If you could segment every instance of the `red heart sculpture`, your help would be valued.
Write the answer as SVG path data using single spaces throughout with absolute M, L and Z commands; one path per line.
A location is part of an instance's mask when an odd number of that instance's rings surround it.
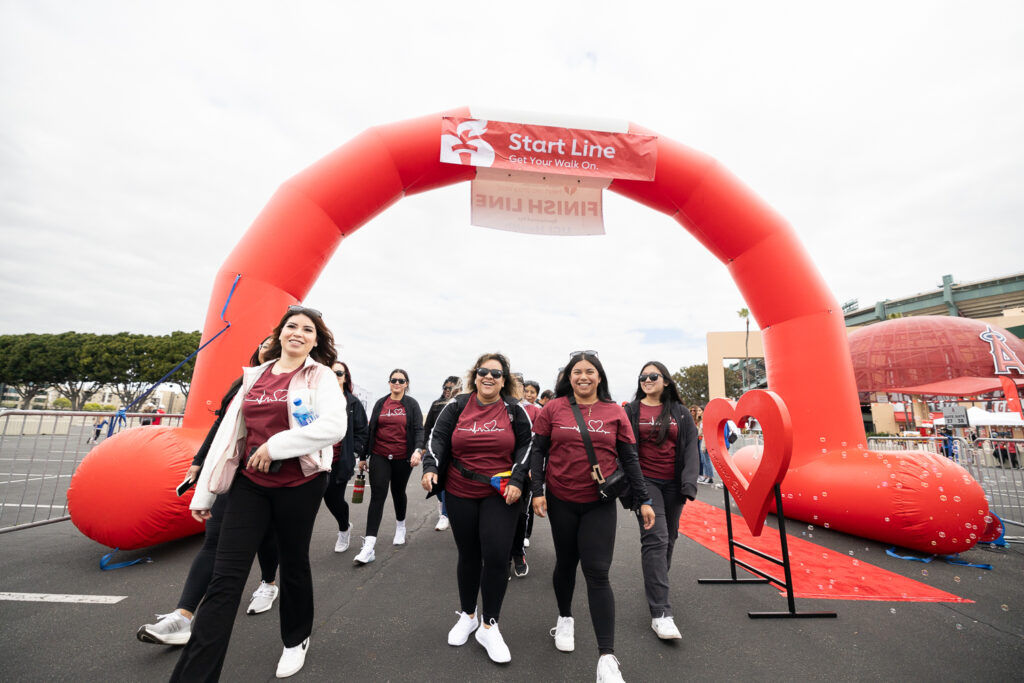
M 760 535 L 768 510 L 772 503 L 774 486 L 782 482 L 787 471 L 792 451 L 792 424 L 788 410 L 780 397 L 772 391 L 752 390 L 742 395 L 738 402 L 717 398 L 708 403 L 703 414 L 703 431 L 706 447 L 716 470 L 738 506 L 753 536 Z M 725 442 L 724 428 L 727 421 L 732 420 L 742 428 L 750 417 L 756 418 L 763 430 L 764 446 L 760 462 L 750 482 L 737 468 Z

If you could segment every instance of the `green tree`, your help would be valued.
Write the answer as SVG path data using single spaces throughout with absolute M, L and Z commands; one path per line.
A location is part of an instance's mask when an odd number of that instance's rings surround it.
M 58 393 L 71 401 L 73 410 L 81 410 L 85 402 L 108 380 L 94 362 L 94 355 L 98 340 L 98 335 L 87 333 L 66 332 L 54 335 L 39 335 L 48 338 L 41 351 L 44 361 L 49 369 L 49 380 Z
M 49 338 L 54 335 L 24 334 L 22 335 L 4 335 L 5 339 L 0 345 L 0 382 L 13 389 L 19 396 L 21 409 L 29 408 L 33 399 L 47 390 L 52 383 L 44 349 Z
M 176 331 L 168 335 L 153 338 L 152 357 L 148 369 L 147 380 L 152 383 L 160 380 L 167 373 L 196 350 L 199 346 L 201 335 L 199 331 L 186 332 Z M 187 399 L 196 358 L 192 358 L 165 381 L 177 384 Z
M 693 365 L 682 368 L 672 376 L 679 389 L 682 401 L 687 405 L 694 405 L 705 406 L 709 400 L 708 368 L 706 364 Z M 738 396 L 742 391 L 740 372 L 725 367 L 726 396 Z

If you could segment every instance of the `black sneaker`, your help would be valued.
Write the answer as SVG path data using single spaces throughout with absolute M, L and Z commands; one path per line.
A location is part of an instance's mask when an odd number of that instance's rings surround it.
M 514 574 L 520 578 L 527 576 L 529 569 L 528 565 L 526 561 L 525 554 L 513 557 Z

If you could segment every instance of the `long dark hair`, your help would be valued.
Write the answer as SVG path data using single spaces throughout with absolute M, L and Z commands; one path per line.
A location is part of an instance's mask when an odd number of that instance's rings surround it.
M 516 392 L 519 385 L 518 380 L 515 376 L 511 374 L 509 360 L 503 354 L 495 352 L 496 353 L 486 353 L 480 356 L 467 374 L 467 388 L 474 387 L 471 391 L 475 391 L 475 385 L 476 371 L 485 362 L 492 360 L 499 362 L 503 373 L 504 382 L 500 391 L 500 396 L 504 399 L 512 399 L 516 396 Z
M 604 402 L 613 402 L 608 385 L 608 379 L 602 364 L 596 355 L 581 353 L 571 357 L 569 362 L 563 369 L 555 386 L 555 397 L 562 397 L 574 394 L 570 381 L 572 371 L 575 365 L 583 360 L 590 362 L 597 369 L 600 379 L 597 389 L 598 400 Z
M 316 361 L 328 367 L 333 366 L 337 359 L 337 352 L 335 347 L 333 334 L 325 324 L 321 316 L 310 309 L 300 309 L 296 308 L 287 310 L 272 333 L 273 340 L 270 349 L 265 353 L 268 358 L 280 358 L 282 352 L 280 340 L 281 331 L 287 322 L 296 315 L 304 315 L 310 319 L 316 329 L 316 339 L 315 344 L 309 355 Z
M 343 383 L 343 392 L 348 393 L 352 393 L 352 382 L 351 373 L 348 365 L 344 361 L 338 360 L 331 366 L 333 370 L 333 365 L 342 365 L 345 371 L 345 375 Z
M 641 373 L 647 366 L 654 366 L 661 375 L 665 383 L 659 399 L 662 405 L 661 411 L 655 422 L 656 436 L 653 442 L 660 445 L 666 440 L 671 424 L 671 412 L 674 404 L 683 404 L 678 389 L 673 379 L 665 365 L 658 361 L 648 361 L 641 366 Z M 642 388 L 640 379 L 638 378 L 636 391 L 634 400 L 640 401 L 646 395 Z

